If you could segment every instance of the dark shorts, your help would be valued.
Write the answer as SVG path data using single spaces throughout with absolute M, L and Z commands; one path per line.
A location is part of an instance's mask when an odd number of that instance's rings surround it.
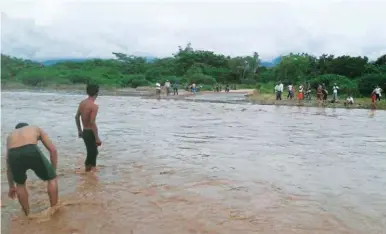
M 56 178 L 56 173 L 52 165 L 39 149 L 37 145 L 33 144 L 26 145 L 14 148 L 10 148 L 8 151 L 8 160 L 9 166 L 13 176 L 14 181 L 20 185 L 24 185 L 27 178 L 26 171 L 30 169 L 34 171 L 37 176 L 44 181 L 48 181 Z
M 327 100 L 328 94 L 324 92 L 323 95 L 323 100 Z
M 95 167 L 96 165 L 96 161 L 98 153 L 98 151 L 96 143 L 96 139 L 92 130 L 90 129 L 84 129 L 83 132 L 83 139 L 86 146 L 87 154 L 87 156 L 85 162 L 85 166 L 88 167 Z

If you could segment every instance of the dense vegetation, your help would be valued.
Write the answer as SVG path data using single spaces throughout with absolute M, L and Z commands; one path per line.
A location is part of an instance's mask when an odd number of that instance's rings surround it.
M 157 59 L 150 61 L 143 57 L 130 56 L 120 53 L 113 53 L 116 58 L 107 60 L 97 59 L 73 62 L 62 62 L 49 66 L 44 66 L 39 63 L 28 60 L 24 60 L 3 55 L 1 57 L 1 81 L 3 85 L 9 83 L 22 83 L 29 86 L 41 86 L 61 84 L 67 85 L 76 84 L 97 83 L 102 86 L 125 87 L 135 87 L 152 85 L 156 82 L 163 82 L 167 80 L 178 81 L 181 86 L 193 82 L 209 87 L 216 83 L 240 84 L 238 86 L 244 86 L 255 87 L 272 91 L 274 83 L 280 80 L 285 84 L 291 83 L 296 84 L 310 84 L 313 88 L 318 84 L 323 83 L 330 88 L 335 82 L 340 86 L 341 91 L 355 95 L 369 95 L 375 85 L 379 85 L 386 91 L 386 54 L 371 63 L 367 57 L 359 57 L 324 55 L 317 57 L 306 54 L 291 54 L 281 57 L 280 63 L 273 67 L 265 67 L 261 65 L 258 53 L 254 52 L 251 56 L 237 57 L 231 57 L 208 51 L 194 50 L 189 43 L 185 48 L 179 48 L 176 54 L 171 57 Z

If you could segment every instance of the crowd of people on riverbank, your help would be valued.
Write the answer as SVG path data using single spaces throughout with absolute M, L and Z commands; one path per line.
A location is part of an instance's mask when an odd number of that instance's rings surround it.
M 340 103 L 338 96 L 339 87 L 335 82 L 332 88 L 332 97 L 330 101 L 328 101 L 328 90 L 325 84 L 319 84 L 316 89 L 316 97 L 319 102 L 324 105 L 327 105 L 327 103 Z M 300 84 L 297 91 L 298 93 L 297 97 L 299 101 L 307 100 L 311 100 L 311 96 L 312 90 L 310 84 L 307 84 L 305 88 L 303 84 Z M 371 93 L 371 102 L 374 107 L 376 102 L 381 101 L 382 91 L 379 85 L 376 85 Z M 282 100 L 282 95 L 284 91 L 284 87 L 283 83 L 279 81 L 274 88 L 275 95 L 277 100 Z M 295 96 L 296 88 L 291 82 L 287 87 L 288 92 L 287 96 L 287 100 L 292 100 Z M 344 106 L 349 106 L 354 104 L 354 98 L 350 93 L 346 98 L 344 102 Z

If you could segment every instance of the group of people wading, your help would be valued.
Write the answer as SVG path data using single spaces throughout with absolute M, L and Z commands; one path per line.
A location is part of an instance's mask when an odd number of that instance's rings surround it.
M 31 126 L 27 123 L 18 123 L 13 131 L 8 135 L 6 143 L 7 147 L 6 157 L 7 169 L 7 176 L 9 187 L 8 196 L 13 199 L 17 197 L 22 208 L 25 214 L 29 215 L 29 206 L 28 193 L 25 185 L 27 177 L 26 171 L 30 169 L 34 171 L 37 176 L 42 180 L 47 181 L 47 191 L 49 198 L 51 207 L 55 206 L 58 201 L 58 187 L 56 169 L 57 171 L 58 154 L 55 146 L 44 130 L 36 126 Z M 98 111 L 98 107 L 95 102 L 99 92 L 99 85 L 88 85 L 86 90 L 88 97 L 80 102 L 75 116 L 75 120 L 78 132 L 78 137 L 83 139 L 86 147 L 87 155 L 84 163 L 86 172 L 94 172 L 96 168 L 96 163 L 98 152 L 98 147 L 102 144 L 98 134 L 98 129 L 96 123 L 96 118 Z M 46 158 L 37 145 L 40 140 L 50 154 L 50 161 Z

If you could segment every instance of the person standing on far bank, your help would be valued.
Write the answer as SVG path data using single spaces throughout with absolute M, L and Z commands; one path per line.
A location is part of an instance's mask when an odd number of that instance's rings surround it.
M 28 193 L 25 184 L 27 177 L 26 173 L 29 169 L 33 170 L 38 177 L 42 180 L 47 181 L 47 191 L 49 198 L 51 207 L 55 206 L 58 201 L 58 188 L 56 171 L 57 167 L 57 152 L 56 148 L 45 132 L 40 127 L 30 126 L 26 123 L 19 123 L 16 126 L 14 131 L 10 133 L 7 139 L 7 151 L 6 155 L 7 169 L 7 176 L 9 187 L 9 191 L 8 195 L 12 200 L 17 196 L 25 215 L 29 216 L 29 208 Z M 51 164 L 38 147 L 38 141 L 41 141 L 45 147 L 50 153 Z M 17 185 L 15 186 L 15 181 Z
M 178 95 L 178 81 L 175 81 L 173 87 L 174 95 Z
M 304 86 L 302 84 L 299 86 L 298 97 L 299 102 L 300 101 L 304 99 Z
M 280 82 L 279 81 L 275 87 L 276 96 L 276 100 L 282 100 L 282 96 L 283 88 L 284 88 L 282 83 Z
M 97 147 L 101 145 L 101 141 L 98 134 L 98 129 L 96 123 L 96 118 L 98 111 L 98 106 L 94 103 L 97 97 L 99 92 L 99 85 L 88 84 L 86 90 L 89 97 L 80 102 L 75 118 L 75 121 L 77 126 L 78 134 L 79 138 L 83 138 L 86 147 L 87 153 L 85 164 L 85 172 L 94 171 L 96 168 L 96 161 L 98 153 Z M 80 122 L 80 117 L 83 125 L 83 130 L 82 130 Z
M 382 89 L 378 86 L 380 85 L 377 85 L 374 90 L 373 92 L 374 92 L 376 97 L 376 101 L 380 101 L 381 99 L 381 95 Z
M 336 83 L 334 83 L 333 90 L 333 102 L 335 103 L 338 99 L 338 92 L 339 88 Z
M 159 82 L 157 82 L 156 85 L 156 95 L 159 99 L 160 98 L 161 92 L 161 86 Z
M 169 80 L 167 80 L 164 85 L 165 85 L 166 93 L 167 96 L 169 96 L 170 92 L 170 88 L 171 84 L 170 84 Z
M 192 86 L 191 90 L 193 91 L 191 92 L 195 94 L 196 92 L 196 85 L 194 81 L 191 86 Z

